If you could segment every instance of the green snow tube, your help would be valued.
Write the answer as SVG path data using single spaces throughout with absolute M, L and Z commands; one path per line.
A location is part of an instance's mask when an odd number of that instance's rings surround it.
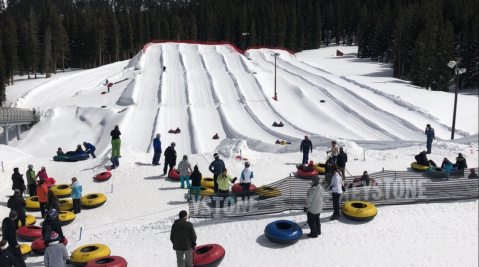
M 55 161 L 70 161 L 70 157 L 65 155 L 56 155 L 58 156 L 54 156 L 53 159 Z
M 320 100 L 321 103 L 325 103 L 327 101 L 323 100 Z

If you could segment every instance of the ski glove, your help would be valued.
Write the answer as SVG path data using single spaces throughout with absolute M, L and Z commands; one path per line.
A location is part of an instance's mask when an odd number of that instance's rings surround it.
M 237 177 L 235 177 L 232 181 L 233 185 L 237 179 Z

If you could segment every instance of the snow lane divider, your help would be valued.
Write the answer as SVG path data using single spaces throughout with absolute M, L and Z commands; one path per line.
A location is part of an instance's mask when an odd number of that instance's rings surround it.
M 151 44 L 170 43 L 177 43 L 192 44 L 211 45 L 227 45 L 231 47 L 232 49 L 240 54 L 242 54 L 243 51 L 237 48 L 235 45 L 225 41 L 215 42 L 210 42 L 191 40 L 184 40 L 180 41 L 172 40 L 153 40 L 143 46 L 143 53 L 145 53 L 147 49 Z

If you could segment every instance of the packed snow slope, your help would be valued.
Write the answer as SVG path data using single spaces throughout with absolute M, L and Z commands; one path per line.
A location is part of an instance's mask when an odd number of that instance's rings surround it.
M 450 138 L 450 127 L 447 121 L 440 119 L 442 111 L 436 116 L 405 100 L 412 90 L 416 90 L 419 96 L 427 99 L 440 95 L 440 101 L 452 100 L 452 94 L 434 92 L 413 89 L 405 85 L 401 85 L 404 91 L 396 90 L 396 97 L 342 75 L 326 71 L 312 63 L 304 62 L 284 51 L 266 49 L 248 50 L 247 57 L 240 55 L 228 45 L 204 45 L 165 43 L 149 45 L 145 52 L 141 51 L 129 62 L 119 62 L 91 70 L 73 72 L 40 85 L 30 90 L 22 89 L 25 94 L 11 105 L 26 108 L 39 107 L 43 114 L 43 120 L 24 135 L 24 140 L 11 144 L 35 156 L 51 157 L 56 147 L 62 146 L 67 151 L 84 141 L 95 143 L 99 153 L 106 153 L 110 147 L 110 131 L 117 124 L 122 132 L 122 144 L 131 146 L 143 152 L 152 152 L 151 141 L 157 133 L 161 134 L 164 145 L 176 141 L 178 155 L 212 152 L 219 148 L 224 140 L 246 140 L 249 147 L 257 151 L 270 152 L 286 152 L 291 149 L 274 144 L 276 140 L 290 141 L 296 149 L 299 142 L 305 135 L 309 135 L 319 142 L 335 139 L 381 142 L 397 141 L 407 144 L 424 140 L 424 126 L 430 122 L 435 129 L 438 140 Z M 478 133 L 477 121 L 464 124 L 464 117 L 477 118 L 477 112 L 471 112 L 478 99 L 473 96 L 460 96 L 467 106 L 459 106 L 456 139 Z M 279 101 L 273 101 L 275 64 L 273 55 L 276 51 L 281 54 L 277 59 L 277 89 Z M 33 136 L 39 138 L 38 144 L 32 148 L 27 139 Z M 106 89 L 106 79 L 114 84 L 110 93 L 102 94 Z M 181 128 L 181 134 L 169 134 L 167 130 Z M 272 127 L 273 121 L 285 123 L 285 127 Z M 79 122 L 65 128 L 67 120 Z M 211 138 L 217 133 L 220 138 L 216 140 Z M 341 62 L 344 68 L 348 67 L 347 62 Z

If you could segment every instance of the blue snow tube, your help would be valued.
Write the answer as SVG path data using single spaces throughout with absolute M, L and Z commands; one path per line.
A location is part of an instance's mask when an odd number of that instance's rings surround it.
M 74 162 L 88 159 L 89 158 L 89 154 L 87 153 L 82 153 L 80 154 L 75 154 L 71 156 L 69 161 Z
M 302 230 L 300 226 L 294 222 L 287 220 L 279 220 L 268 224 L 264 231 L 266 237 L 271 241 L 277 243 L 286 243 L 293 244 L 297 242 L 302 236 Z

